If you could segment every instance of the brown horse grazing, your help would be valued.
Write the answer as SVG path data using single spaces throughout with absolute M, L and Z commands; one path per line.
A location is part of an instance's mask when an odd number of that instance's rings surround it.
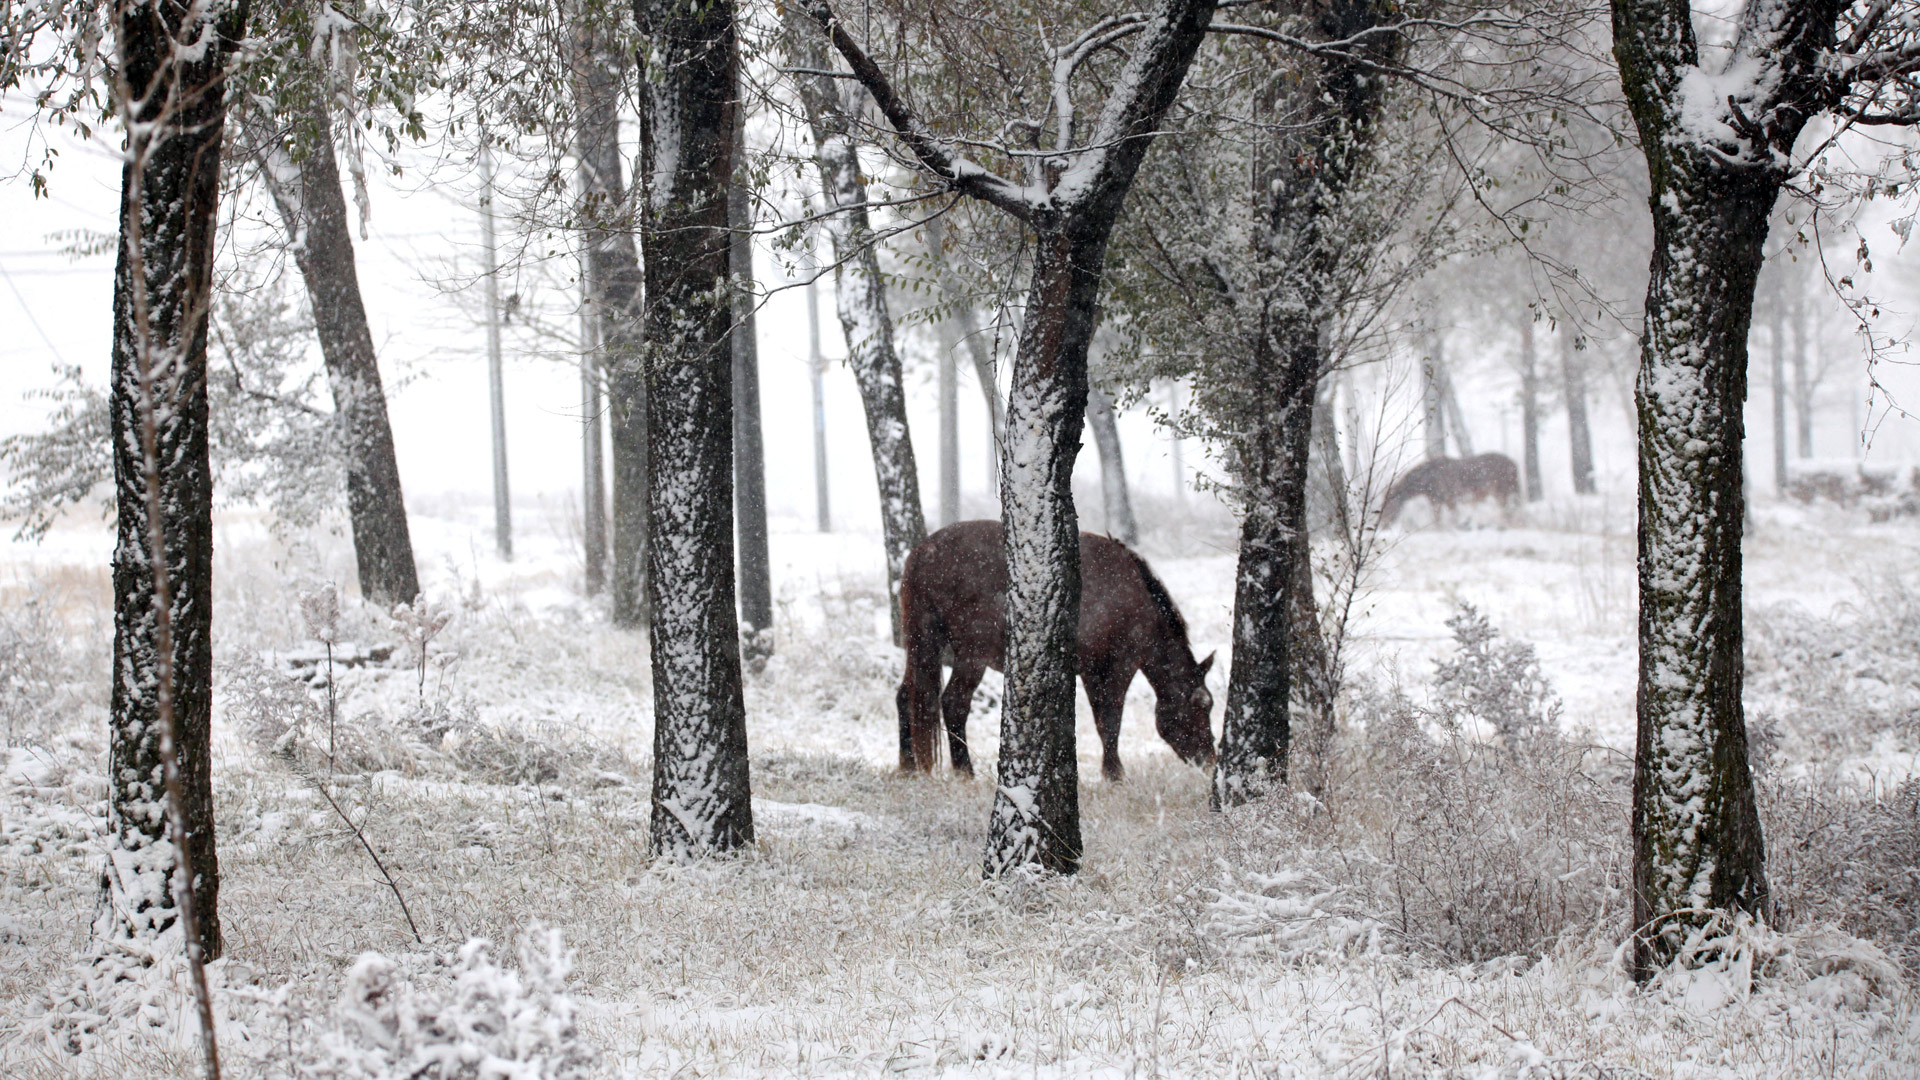
M 1453 512 L 1458 503 L 1495 499 L 1505 510 L 1512 506 L 1519 494 L 1518 468 L 1512 459 L 1501 453 L 1486 453 L 1463 459 L 1438 458 L 1421 463 L 1400 476 L 1389 488 L 1382 503 L 1381 525 L 1392 524 L 1409 501 L 1424 496 L 1432 506 L 1437 519 L 1442 509 Z
M 953 769 L 972 775 L 965 730 L 973 694 L 988 666 L 1002 671 L 1005 661 L 1007 574 L 1003 529 L 999 521 L 979 520 L 958 523 L 939 531 L 909 553 L 900 582 L 901 619 L 906 638 L 906 672 L 898 691 L 902 770 L 932 771 L 938 751 L 938 715 L 943 712 Z M 1141 557 L 1114 539 L 1081 533 L 1082 596 L 1078 627 L 1078 666 L 1103 744 L 1103 775 L 1113 781 L 1124 776 L 1117 750 L 1124 698 L 1136 672 L 1144 672 L 1156 693 L 1157 731 L 1183 760 L 1200 765 L 1214 760 L 1210 718 L 1212 699 L 1203 682 L 1214 658 L 1194 660 L 1183 619 L 1164 588 Z M 955 669 L 942 693 L 942 661 Z

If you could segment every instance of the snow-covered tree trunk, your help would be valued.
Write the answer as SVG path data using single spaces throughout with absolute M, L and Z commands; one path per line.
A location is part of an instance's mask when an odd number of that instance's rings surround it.
M 738 625 L 734 595 L 730 234 L 727 193 L 732 174 L 737 62 L 734 9 L 729 0 L 635 0 L 635 15 L 644 45 L 641 63 L 641 243 L 645 262 L 646 390 L 652 457 L 648 489 L 653 542 L 648 545 L 655 736 L 650 848 L 654 855 L 679 858 L 749 846 L 753 835 Z
M 1082 851 L 1074 723 L 1077 629 L 1080 600 L 1079 525 L 1070 488 L 1088 394 L 1086 359 L 1096 321 L 1096 301 L 1108 230 L 1101 229 L 1091 244 L 1062 233 L 1039 236 L 1027 302 L 1027 328 L 1016 354 L 1006 420 L 1002 513 L 1007 542 L 1009 611 L 998 783 L 990 823 L 985 869 L 993 877 L 1027 865 L 1062 873 L 1076 872 Z
M 880 501 L 894 639 L 901 642 L 898 583 L 908 553 L 926 538 L 926 525 L 918 484 L 918 470 L 908 424 L 901 370 L 884 281 L 875 248 L 853 119 L 837 79 L 802 75 L 798 81 L 815 144 L 826 214 L 822 224 L 832 246 L 837 311 L 846 342 L 848 363 L 855 376 L 864 407 Z M 791 45 L 801 66 L 820 71 L 830 67 L 824 40 L 797 5 L 789 9 Z
M 1743 407 L 1747 390 L 1747 344 L 1768 222 L 1799 132 L 1830 90 L 1825 54 L 1836 38 L 1834 0 L 1755 0 L 1743 12 L 1734 46 L 1704 67 L 1685 0 L 1612 0 L 1615 52 L 1649 172 L 1654 241 L 1636 393 L 1639 439 L 1639 643 L 1638 728 L 1632 814 L 1634 861 L 1634 970 L 1643 979 L 1676 954 L 1689 931 L 1706 926 L 1718 911 L 1766 912 L 1763 840 L 1749 768 L 1742 700 Z
M 1292 600 L 1297 588 L 1296 566 L 1306 542 L 1306 469 L 1311 438 L 1313 403 L 1323 360 L 1312 326 L 1293 332 L 1267 331 L 1247 375 L 1249 398 L 1264 404 L 1234 450 L 1242 518 L 1235 583 L 1233 653 L 1212 800 L 1215 810 L 1236 806 L 1266 794 L 1286 781 L 1290 738 Z
M 1525 498 L 1529 502 L 1540 501 L 1544 496 L 1540 464 L 1540 401 L 1538 367 L 1534 325 L 1531 309 L 1522 312 L 1519 326 L 1523 460 L 1522 468 Z
M 1577 494 L 1592 494 L 1595 490 L 1590 420 L 1587 409 L 1587 395 L 1585 374 L 1573 328 L 1569 324 L 1562 327 L 1561 338 L 1562 387 L 1568 416 L 1570 465 L 1573 488 Z
M 935 177 L 1020 219 L 1034 232 L 1034 260 L 1007 410 L 1002 519 L 1006 532 L 1009 583 L 1004 702 L 999 774 L 983 867 L 990 877 L 1023 870 L 1069 873 L 1078 870 L 1081 848 L 1074 732 L 1075 645 L 1080 597 L 1078 524 L 1070 487 L 1087 397 L 1087 354 L 1097 322 L 1097 301 L 1108 242 L 1143 158 L 1174 99 L 1211 22 L 1216 0 L 1163 0 L 1131 27 L 1126 61 L 1081 148 L 1069 117 L 1056 134 L 1061 160 L 1046 167 L 1043 189 L 1016 185 L 956 156 L 954 145 L 931 135 L 874 62 L 848 34 L 826 0 L 806 0 L 804 7 L 867 88 L 901 140 Z
M 362 595 L 377 603 L 412 602 L 420 590 L 383 386 L 360 287 L 347 208 L 335 157 L 332 117 L 325 93 L 296 125 L 292 148 L 277 144 L 263 148 L 271 192 L 290 238 L 292 251 L 306 287 L 346 453 L 349 514 Z
M 1319 710 L 1326 708 L 1326 658 L 1312 595 L 1307 500 L 1310 455 L 1322 380 L 1331 366 L 1326 328 L 1342 248 L 1352 240 L 1333 219 L 1349 185 L 1364 169 L 1384 98 L 1384 83 L 1371 75 L 1375 65 L 1393 61 L 1401 47 L 1398 33 L 1368 33 L 1394 14 L 1378 0 L 1338 0 L 1317 10 L 1314 29 L 1328 40 L 1367 39 L 1363 57 L 1324 59 L 1303 89 L 1283 99 L 1295 126 L 1269 150 L 1254 180 L 1266 202 L 1259 309 L 1246 313 L 1252 335 L 1246 390 L 1255 410 L 1234 452 L 1243 518 L 1235 590 L 1233 657 L 1211 805 L 1220 810 L 1260 797 L 1286 781 L 1291 737 L 1291 697 L 1305 689 Z M 1428 383 L 1443 389 L 1444 368 L 1436 355 Z
M 209 451 L 206 353 L 228 64 L 245 28 L 247 6 L 240 4 L 213 11 L 169 5 L 117 9 L 112 13 L 119 59 L 117 96 L 130 120 L 114 290 L 110 416 L 116 511 L 116 546 L 113 557 L 114 657 L 110 710 L 107 860 L 95 932 L 108 939 L 153 939 L 175 930 L 185 942 L 195 968 L 222 951 L 210 749 L 212 681 L 212 474 Z
M 1138 543 L 1138 527 L 1132 510 L 1116 416 L 1111 398 L 1097 387 L 1090 387 L 1087 420 L 1093 433 L 1100 464 L 1104 517 L 1108 534 L 1130 546 Z
M 734 176 L 727 191 L 734 284 L 732 350 L 735 500 L 739 569 L 739 600 L 743 655 L 757 673 L 774 650 L 771 573 L 755 309 L 758 303 L 753 275 L 753 194 L 743 173 L 745 168 L 744 108 L 736 118 Z
M 648 423 L 643 358 L 642 276 L 634 243 L 633 212 L 623 183 L 618 107 L 629 57 L 609 45 L 588 18 L 583 17 L 577 37 L 573 92 L 578 126 L 575 135 L 581 203 L 581 224 L 586 250 L 598 373 L 606 388 L 606 417 L 610 429 L 612 517 L 610 592 L 612 621 L 618 626 L 633 627 L 646 623 Z

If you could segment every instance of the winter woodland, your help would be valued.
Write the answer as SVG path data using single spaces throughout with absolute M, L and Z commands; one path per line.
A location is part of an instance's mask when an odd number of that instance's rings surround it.
M 1150 0 L 1147 4 L 748 0 L 10 0 L 0 23 L 0 836 L 0 1076 L 540 1078 L 730 1076 L 1702 1078 L 1920 1075 L 1920 381 L 1912 370 L 1920 263 L 1907 248 L 1920 202 L 1920 0 L 1493 0 Z

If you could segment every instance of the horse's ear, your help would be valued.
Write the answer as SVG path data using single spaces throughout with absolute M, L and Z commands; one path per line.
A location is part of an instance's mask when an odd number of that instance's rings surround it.
M 1214 662 L 1216 653 L 1210 652 L 1208 656 L 1197 665 L 1199 674 L 1203 677 L 1208 673 Z

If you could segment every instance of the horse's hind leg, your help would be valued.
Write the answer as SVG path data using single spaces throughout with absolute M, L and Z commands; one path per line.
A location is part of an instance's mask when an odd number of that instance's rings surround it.
M 970 712 L 973 695 L 984 674 L 985 666 L 975 661 L 957 660 L 941 698 L 951 763 L 954 770 L 972 776 L 973 770 L 966 738 L 966 727 Z
M 937 755 L 938 712 L 941 680 L 940 646 L 935 628 L 904 619 L 907 638 L 905 673 L 896 695 L 899 724 L 899 767 L 902 772 L 932 771 Z M 912 612 L 907 604 L 903 603 L 903 612 Z
M 1114 677 L 1110 671 L 1086 672 L 1083 679 L 1099 736 L 1102 743 L 1102 775 L 1108 782 L 1124 781 L 1125 771 L 1118 754 L 1118 744 L 1126 692 L 1133 674 L 1130 670 L 1124 679 Z

